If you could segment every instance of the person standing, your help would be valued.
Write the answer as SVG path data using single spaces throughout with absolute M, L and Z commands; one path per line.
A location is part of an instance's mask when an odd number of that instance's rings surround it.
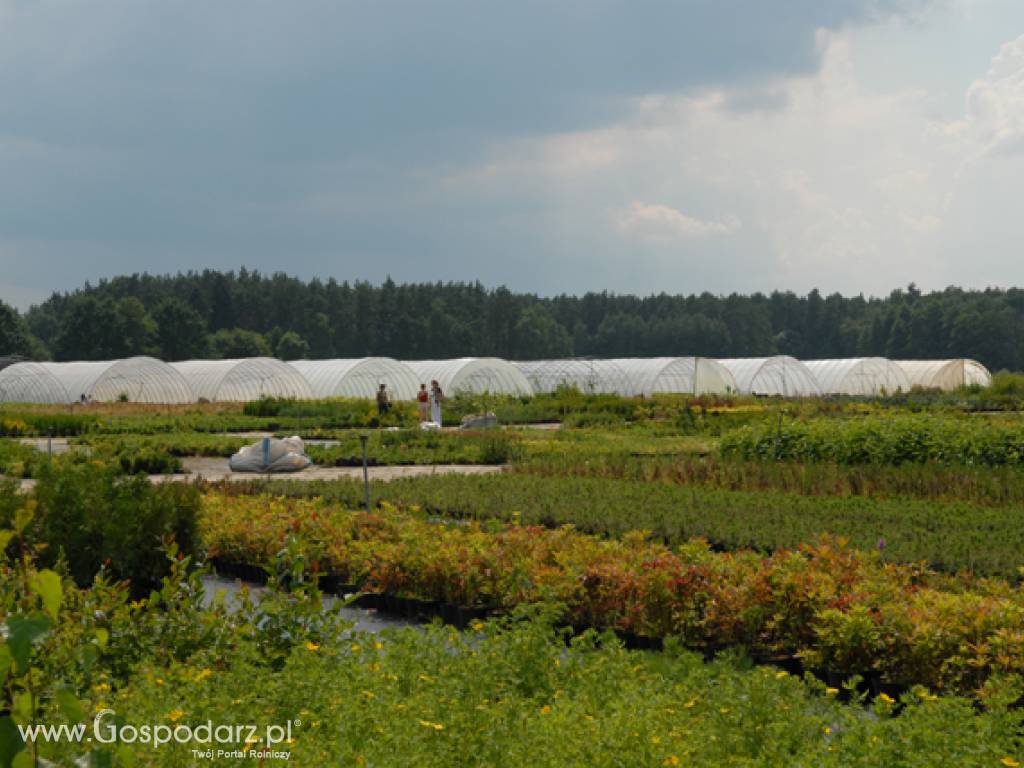
M 417 396 L 419 415 L 419 419 L 421 423 L 429 420 L 429 406 L 430 394 L 427 390 L 425 383 L 421 383 L 419 393 L 418 391 Z
M 442 424 L 442 414 L 441 405 L 444 398 L 443 392 L 437 380 L 431 380 L 430 400 L 431 404 L 431 420 L 441 426 Z
M 387 414 L 390 409 L 390 402 L 385 384 L 381 383 L 376 394 L 376 401 L 379 417 L 382 419 Z

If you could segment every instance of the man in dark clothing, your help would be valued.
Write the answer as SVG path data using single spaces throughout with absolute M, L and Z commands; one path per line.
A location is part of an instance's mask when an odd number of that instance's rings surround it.
M 376 401 L 379 417 L 382 418 L 389 412 L 391 405 L 386 389 L 385 384 L 381 383 L 376 394 Z

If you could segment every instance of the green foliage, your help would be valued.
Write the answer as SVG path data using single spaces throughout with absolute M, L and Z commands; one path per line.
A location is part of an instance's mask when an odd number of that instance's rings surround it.
M 41 359 L 45 356 L 41 343 L 31 333 L 26 322 L 16 310 L 0 300 L 0 357 L 12 355 L 16 355 L 32 359 Z
M 470 608 L 510 609 L 518 605 L 554 601 L 563 619 L 575 626 L 613 628 L 644 637 L 679 637 L 689 646 L 708 651 L 740 645 L 759 655 L 783 654 L 844 679 L 856 674 L 875 674 L 891 685 L 922 684 L 944 690 L 971 691 L 994 674 L 1024 673 L 1024 637 L 1017 630 L 1024 612 L 1024 593 L 1000 580 L 949 579 L 915 565 L 881 564 L 878 553 L 852 550 L 843 541 L 829 538 L 766 557 L 750 552 L 713 553 L 702 540 L 690 540 L 674 548 L 646 540 L 643 531 L 634 531 L 618 540 L 583 535 L 566 526 L 553 531 L 519 524 L 440 524 L 415 508 L 403 513 L 386 504 L 376 513 L 350 513 L 328 505 L 267 497 L 246 498 L 211 495 L 204 502 L 202 525 L 206 547 L 227 562 L 264 565 L 280 541 L 293 539 L 311 569 L 359 589 Z
M 89 414 L 77 414 L 48 411 L 24 410 L 9 406 L 0 407 L 0 437 L 44 436 L 63 437 L 81 435 L 95 428 L 98 423 L 97 417 Z
M 206 324 L 201 314 L 194 308 L 180 299 L 171 297 L 162 299 L 155 305 L 153 316 L 157 326 L 157 337 L 162 359 L 168 361 L 175 361 L 206 356 L 209 346 L 206 333 Z
M 1024 425 L 999 423 L 980 418 L 973 419 L 934 415 L 894 415 L 887 414 L 847 419 L 823 419 L 789 422 L 775 426 L 748 427 L 734 431 L 723 438 L 720 448 L 723 456 L 749 459 L 823 461 L 845 464 L 873 463 L 897 466 L 906 463 L 933 463 L 972 466 L 1018 465 L 1024 461 Z
M 367 451 L 369 465 L 448 464 L 504 464 L 521 458 L 525 451 L 519 436 L 498 431 L 469 431 L 447 432 L 407 429 L 392 431 L 375 431 L 368 433 Z M 307 453 L 316 464 L 323 466 L 361 466 L 363 460 L 359 432 L 351 431 L 339 435 L 330 445 L 307 445 Z
M 233 329 L 222 329 L 213 334 L 210 338 L 210 349 L 213 357 L 226 359 L 265 356 L 272 356 L 271 347 L 260 333 L 240 328 Z
M 31 446 L 22 445 L 14 440 L 0 439 L 0 475 L 16 478 L 27 478 L 33 476 L 40 462 L 46 461 L 46 456 Z
M 1024 505 L 1024 473 L 1011 466 L 952 466 L 932 464 L 903 464 L 899 466 L 876 464 L 839 465 L 830 463 L 723 459 L 700 449 L 699 443 L 690 454 L 673 452 L 666 455 L 605 453 L 583 450 L 566 455 L 545 454 L 524 460 L 516 469 L 531 474 L 549 477 L 577 476 L 652 482 L 658 481 L 742 491 L 772 491 L 815 496 L 851 496 L 877 499 L 905 497 L 943 501 L 964 501 L 987 505 Z
M 818 686 L 767 668 L 750 669 L 731 657 L 706 665 L 696 656 L 676 649 L 664 656 L 626 651 L 611 638 L 590 634 L 573 639 L 567 649 L 564 638 L 543 621 L 523 617 L 504 623 L 490 622 L 463 636 L 436 626 L 375 636 L 357 631 L 346 642 L 310 650 L 296 641 L 279 674 L 269 676 L 244 640 L 198 688 L 193 680 L 204 671 L 201 657 L 168 676 L 158 667 L 133 679 L 121 704 L 131 721 L 157 722 L 189 700 L 185 722 L 237 722 L 242 712 L 274 722 L 300 719 L 289 761 L 303 765 L 336 765 L 507 766 L 511 768 L 561 768 L 572 765 L 716 768 L 730 763 L 801 768 L 881 767 L 901 764 L 996 768 L 1003 757 L 1020 754 L 1016 730 L 1022 718 L 1003 706 L 978 714 L 967 699 L 932 697 L 925 691 L 909 696 L 899 718 L 887 704 L 877 714 L 840 703 Z M 187 746 L 169 746 L 159 753 L 163 765 L 187 765 L 191 755 Z
M 672 644 L 661 654 L 625 650 L 614 637 L 590 632 L 567 639 L 543 609 L 523 610 L 504 620 L 483 622 L 463 634 L 438 625 L 373 634 L 355 630 L 336 612 L 322 612 L 319 593 L 306 585 L 289 592 L 275 582 L 259 599 L 244 589 L 238 601 L 206 600 L 201 582 L 176 563 L 158 591 L 137 605 L 128 603 L 125 592 L 100 581 L 85 591 L 65 583 L 61 613 L 32 643 L 28 659 L 36 697 L 9 709 L 0 725 L 0 747 L 19 725 L 90 723 L 97 712 L 113 705 L 122 723 L 168 726 L 213 723 L 293 724 L 293 741 L 280 745 L 297 765 L 390 765 L 396 762 L 427 766 L 498 765 L 560 768 L 566 765 L 719 766 L 740 759 L 752 764 L 839 768 L 851 765 L 884 767 L 899 763 L 987 768 L 1020 754 L 1020 713 L 1006 707 L 1016 692 L 1006 683 L 989 686 L 981 710 L 975 701 L 916 689 L 902 698 L 898 718 L 890 704 L 840 703 L 837 690 L 766 667 L 752 668 L 737 654 L 709 662 Z M 24 749 L 51 764 L 182 766 L 194 763 L 193 744 L 39 743 L 27 745 L 12 737 L 8 759 Z M 29 600 L 41 616 L 40 600 L 13 573 L 0 575 L 0 600 L 7 605 Z M 29 679 L 21 675 L 3 688 L 19 692 Z
M 287 331 L 281 335 L 274 346 L 274 353 L 277 358 L 284 360 L 292 360 L 308 358 L 310 353 L 310 346 L 299 334 L 293 331 Z
M 635 530 L 647 530 L 655 538 L 674 546 L 698 535 L 727 550 L 750 547 L 766 552 L 800 545 L 826 533 L 847 538 L 856 546 L 873 550 L 884 537 L 886 560 L 908 562 L 925 561 L 945 571 L 965 570 L 1015 579 L 1024 560 L 1024 532 L 1019 524 L 1019 509 L 913 500 L 802 496 L 773 491 L 744 492 L 685 485 L 579 477 L 537 477 L 515 474 L 482 476 L 430 476 L 371 483 L 371 497 L 407 508 L 417 507 L 450 518 L 513 521 L 554 527 L 569 525 L 589 533 L 619 537 Z M 362 504 L 362 485 L 356 482 L 304 483 L 282 480 L 263 486 L 276 494 L 321 497 L 353 508 Z
M 196 519 L 200 493 L 193 487 L 177 483 L 153 485 L 144 477 L 122 478 L 118 468 L 98 461 L 74 460 L 70 457 L 57 457 L 52 464 L 41 466 L 32 498 L 36 505 L 34 519 L 25 534 L 32 545 L 48 545 L 39 553 L 39 563 L 50 568 L 62 561 L 78 585 L 88 585 L 102 569 L 118 578 L 130 580 L 135 594 L 144 594 L 167 574 L 167 563 L 160 553 L 168 541 L 173 539 L 185 554 L 194 554 L 197 542 Z M 9 514 L 10 505 L 1 505 L 0 511 Z M 13 522 L 0 519 L 0 525 Z M 9 488 L 0 493 L 14 493 Z
M 239 329 L 268 338 L 276 327 L 282 336 L 292 332 L 310 345 L 310 353 L 318 357 L 359 357 L 374 354 L 414 360 L 429 349 L 435 358 L 481 355 L 528 359 L 567 355 L 611 357 L 685 355 L 736 357 L 787 354 L 806 359 L 898 354 L 913 358 L 973 357 L 994 370 L 1024 370 L 1024 355 L 1018 342 L 1024 321 L 1020 289 L 972 291 L 955 288 L 923 295 L 914 285 L 876 301 L 812 291 L 804 297 L 780 290 L 766 296 L 656 295 L 642 297 L 602 293 L 544 298 L 465 283 L 425 284 L 306 282 L 281 274 L 267 276 L 243 268 L 238 273 L 212 271 L 164 276 L 140 275 L 120 277 L 52 298 L 31 309 L 25 317 L 34 334 L 61 354 L 99 360 L 115 340 L 116 304 L 128 296 L 139 300 L 154 320 L 162 354 L 169 359 L 197 356 L 212 334 L 221 346 Z
M 247 416 L 275 418 L 284 423 L 290 420 L 301 420 L 322 430 L 381 426 L 381 422 L 374 401 L 368 399 L 338 398 L 311 400 L 297 400 L 281 398 L 263 398 L 243 405 L 242 412 Z M 383 424 L 387 426 L 412 426 L 418 422 L 415 407 L 410 403 L 397 402 L 385 417 Z

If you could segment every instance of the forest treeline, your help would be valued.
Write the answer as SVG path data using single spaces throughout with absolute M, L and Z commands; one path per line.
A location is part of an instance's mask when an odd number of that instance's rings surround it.
M 894 358 L 972 357 L 995 369 L 1024 370 L 1024 289 L 963 290 L 955 287 L 924 294 L 912 285 L 882 298 L 781 292 L 720 296 L 710 294 L 633 296 L 605 292 L 545 298 L 472 283 L 404 284 L 309 280 L 242 269 L 237 272 L 203 271 L 172 275 L 137 274 L 100 281 L 69 293 L 57 293 L 22 315 L 0 304 L 0 353 L 58 360 L 119 358 L 144 353 L 165 359 L 274 355 L 283 359 L 388 355 L 402 360 L 492 355 L 512 359 L 582 356 L 608 357 L 682 355 L 722 357 L 786 354 L 805 359 L 878 355 Z

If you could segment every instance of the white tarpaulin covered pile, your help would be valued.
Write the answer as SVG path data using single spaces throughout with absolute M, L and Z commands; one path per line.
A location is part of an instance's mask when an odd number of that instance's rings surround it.
M 271 473 L 300 471 L 311 465 L 312 461 L 305 455 L 303 441 L 299 436 L 280 439 L 274 438 L 265 438 L 251 445 L 244 447 L 230 458 L 229 465 L 232 471 L 239 472 Z

